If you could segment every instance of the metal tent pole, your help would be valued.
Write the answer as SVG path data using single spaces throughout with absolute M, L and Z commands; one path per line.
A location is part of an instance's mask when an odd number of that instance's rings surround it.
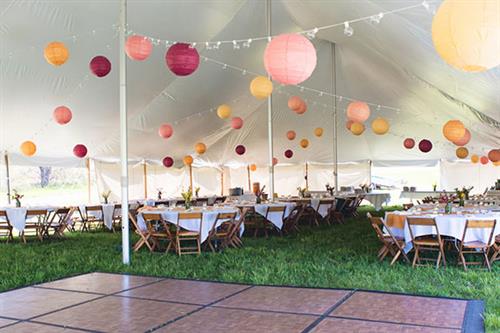
M 10 206 L 11 203 L 11 195 L 10 176 L 10 169 L 8 153 L 6 150 L 4 153 L 5 164 L 6 172 L 6 178 L 7 196 L 7 201 Z
M 269 160 L 269 196 L 272 202 L 274 200 L 274 175 L 273 154 L 274 156 L 273 149 L 273 127 L 272 104 L 272 93 L 268 98 L 267 104 L 268 118 L 268 138 Z M 271 27 L 272 23 L 271 18 L 271 0 L 266 0 L 266 10 L 267 32 L 267 36 L 272 36 L 272 31 Z M 269 75 L 268 77 L 270 80 L 271 78 Z
M 143 164 L 143 177 L 144 195 L 144 199 L 147 199 L 148 197 L 148 190 L 147 173 L 147 163 L 144 159 Z
M 336 92 L 337 94 L 336 87 L 336 52 L 335 43 L 331 43 L 332 72 L 332 78 L 331 82 L 332 86 L 333 102 L 332 100 L 333 108 L 333 152 L 334 174 L 334 182 L 335 194 L 338 194 L 338 143 L 337 108 L 338 107 L 337 103 Z
M 127 0 L 121 0 L 120 17 L 119 63 L 119 95 L 120 117 L 120 149 L 121 171 L 121 191 L 122 213 L 122 260 L 124 264 L 129 265 L 130 261 L 129 225 L 128 182 L 128 141 L 127 108 L 127 76 L 125 48 L 125 42 L 127 23 Z
M 90 158 L 87 158 L 86 161 L 87 182 L 87 200 L 90 205 L 91 202 L 91 173 L 90 162 Z

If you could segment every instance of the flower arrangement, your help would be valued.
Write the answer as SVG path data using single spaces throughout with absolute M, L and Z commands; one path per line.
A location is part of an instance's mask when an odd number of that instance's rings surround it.
M 433 191 L 436 192 L 437 187 L 437 183 L 435 182 L 432 183 Z
M 103 202 L 104 204 L 108 204 L 108 202 L 111 192 L 111 190 L 106 190 L 108 191 L 103 191 L 101 194 L 102 199 L 103 197 Z
M 184 199 L 185 207 L 187 209 L 191 208 L 192 201 L 193 195 L 191 188 L 188 188 L 188 190 L 181 193 L 182 198 Z
M 21 207 L 21 202 L 20 200 L 25 196 L 21 194 L 15 189 L 13 191 L 12 199 L 16 201 L 16 207 Z
M 297 188 L 298 194 L 300 198 L 304 198 L 305 196 L 305 194 L 307 190 L 306 188 L 301 188 L 300 186 L 298 187 Z
M 463 207 L 465 203 L 465 200 L 469 200 L 469 196 L 470 192 L 473 188 L 474 187 L 468 187 L 468 188 L 464 186 L 462 189 L 455 188 L 455 191 L 457 196 L 459 200 L 459 205 Z
M 195 190 L 195 197 L 198 198 L 199 196 L 200 187 L 196 187 Z
M 444 192 L 440 194 L 438 201 L 439 203 L 443 203 L 448 204 L 446 203 L 451 203 L 455 200 L 455 196 L 453 195 L 449 195 L 445 192 Z
M 329 196 L 333 196 L 333 193 L 335 188 L 329 185 L 331 184 L 328 183 L 324 186 L 326 187 L 326 191 L 331 195 Z

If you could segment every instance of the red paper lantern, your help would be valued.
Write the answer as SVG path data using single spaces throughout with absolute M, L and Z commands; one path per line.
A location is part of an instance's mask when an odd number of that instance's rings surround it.
M 411 138 L 406 138 L 404 141 L 404 146 L 406 149 L 410 149 L 414 148 L 415 144 L 415 140 Z
M 428 139 L 424 139 L 419 142 L 419 148 L 421 152 L 427 153 L 431 151 L 433 146 L 432 145 L 431 141 L 427 140 Z
M 293 156 L 293 151 L 290 149 L 289 149 L 284 152 L 284 156 L 287 158 L 292 158 Z
M 200 58 L 196 48 L 190 46 L 190 44 L 184 43 L 176 43 L 169 48 L 165 56 L 167 65 L 170 70 L 177 76 L 187 76 L 195 72 L 199 65 Z
M 148 58 L 152 51 L 153 46 L 150 40 L 146 37 L 138 35 L 134 35 L 129 37 L 128 36 L 125 46 L 125 51 L 128 57 L 133 60 L 142 61 Z
M 468 144 L 471 138 L 471 134 L 469 130 L 467 129 L 465 129 L 465 133 L 462 138 L 458 139 L 459 140 L 452 141 L 455 145 L 460 146 L 464 146 Z
M 488 156 L 489 160 L 493 162 L 494 163 L 500 161 L 500 149 L 493 149 L 489 151 Z
M 73 149 L 73 153 L 76 157 L 80 158 L 84 158 L 87 154 L 88 151 L 85 145 L 81 144 L 76 144 Z
M 158 132 L 159 136 L 163 138 L 168 138 L 172 136 L 173 134 L 173 129 L 171 125 L 169 124 L 162 124 L 159 129 Z
M 53 115 L 54 119 L 58 124 L 63 125 L 64 125 L 70 122 L 72 118 L 72 113 L 70 109 L 68 107 L 64 106 L 59 106 L 54 110 Z
M 274 156 L 272 160 L 273 166 L 277 165 L 279 161 L 277 161 L 279 160 L 275 157 Z
M 286 135 L 288 140 L 294 140 L 296 136 L 296 135 L 295 131 L 291 130 L 287 132 Z
M 97 76 L 98 77 L 103 77 L 107 75 L 111 70 L 111 63 L 106 57 L 102 56 L 95 56 L 91 61 L 89 65 L 91 72 Z
M 241 129 L 243 125 L 243 120 L 239 117 L 233 117 L 231 120 L 231 127 L 234 129 Z
M 484 156 L 483 155 L 480 159 L 480 163 L 484 165 L 488 164 L 489 161 L 488 157 Z
M 242 145 L 238 145 L 237 147 L 236 145 L 235 151 L 238 155 L 242 155 L 246 152 L 246 148 Z
M 346 112 L 348 120 L 350 120 L 354 122 L 362 123 L 366 121 L 369 117 L 370 115 L 370 109 L 367 103 L 359 101 L 354 101 L 349 104 Z
M 165 157 L 162 161 L 163 165 L 168 168 L 169 168 L 173 166 L 174 162 L 173 158 L 172 158 L 169 156 Z

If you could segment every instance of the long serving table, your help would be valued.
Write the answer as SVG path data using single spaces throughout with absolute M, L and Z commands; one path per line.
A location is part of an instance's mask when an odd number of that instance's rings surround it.
M 269 207 L 285 207 L 285 211 L 283 215 L 281 212 L 270 212 L 267 215 L 267 220 L 281 230 L 284 224 L 284 220 L 290 215 L 296 204 L 292 202 L 275 202 L 263 203 L 259 204 L 248 202 L 243 202 L 239 203 L 232 203 L 236 206 L 241 209 L 247 208 L 252 209 L 258 214 L 266 218 L 266 214 Z
M 102 214 L 98 211 L 91 211 L 87 212 L 86 209 L 87 206 L 83 205 L 78 206 L 80 210 L 83 214 L 87 214 L 93 216 L 97 218 L 102 218 L 106 227 L 110 230 L 113 228 L 113 220 L 115 213 L 115 204 L 113 203 L 109 203 L 107 204 L 100 204 L 97 206 L 101 206 L 103 216 L 100 215 Z

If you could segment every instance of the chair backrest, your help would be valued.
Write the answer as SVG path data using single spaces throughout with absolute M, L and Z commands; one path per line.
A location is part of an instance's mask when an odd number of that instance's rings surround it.
M 377 237 L 380 241 L 384 242 L 384 234 L 381 228 L 383 227 L 383 219 L 380 217 L 376 217 L 372 216 L 368 211 L 367 215 L 367 219 L 368 218 L 371 224 L 373 229 L 375 230 Z
M 94 206 L 86 206 L 85 209 L 87 211 L 102 211 L 102 206 L 98 205 Z
M 241 225 L 244 224 L 247 213 L 251 210 L 248 208 L 243 208 L 240 213 L 240 217 L 238 220 L 234 221 L 233 226 L 230 231 L 229 236 L 229 238 L 231 238 L 237 233 L 239 233 L 240 228 L 241 230 Z
M 48 210 L 46 209 L 28 209 L 26 212 L 26 219 L 35 218 L 39 221 L 38 222 L 42 223 L 47 221 L 48 214 Z
M 332 208 L 334 202 L 332 201 L 334 200 L 320 200 L 318 206 L 318 210 L 320 206 L 328 206 L 329 209 Z
M 489 229 L 492 231 L 490 231 L 487 244 L 490 245 L 492 242 L 494 232 L 496 224 L 496 220 L 467 220 L 466 223 L 463 234 L 462 241 L 462 245 L 464 241 L 468 230 L 469 229 Z
M 57 208 L 54 212 L 51 219 L 50 220 L 51 224 L 55 222 L 59 223 L 59 224 L 63 223 L 67 223 L 74 211 L 74 208 L 65 207 L 63 208 Z
M 342 198 L 336 198 L 336 202 L 335 209 L 336 212 L 342 212 L 347 202 L 346 199 Z
M 156 228 L 152 225 L 159 222 L 160 224 L 162 220 L 163 220 L 160 213 L 143 213 L 142 216 L 149 232 L 152 232 L 156 230 Z
M 214 234 L 216 231 L 216 229 L 221 225 L 217 222 L 221 221 L 224 223 L 228 222 L 229 223 L 233 224 L 237 214 L 236 212 L 232 212 L 228 213 L 220 213 L 218 214 L 215 222 L 212 226 L 211 231 L 210 229 L 210 234 Z
M 408 227 L 411 236 L 412 242 L 415 238 L 412 227 L 417 226 L 426 226 L 434 228 L 439 242 L 441 242 L 441 237 L 439 231 L 439 229 L 434 218 L 429 218 L 411 217 L 407 217 L 406 219 L 408 224 L 409 228 Z M 425 236 L 423 235 L 418 235 L 420 236 L 416 236 L 416 237 Z M 431 232 L 429 235 L 433 235 Z
M 292 225 L 296 225 L 300 222 L 299 221 L 303 214 L 305 207 L 304 205 L 298 204 L 298 205 L 294 207 L 294 208 L 289 215 L 285 220 L 285 224 Z M 331 200 L 329 203 L 331 208 Z
M 0 210 L 0 228 L 5 229 L 10 229 L 11 227 L 6 211 L 2 210 Z
M 137 212 L 134 213 L 134 211 L 129 211 L 129 220 L 131 223 L 137 234 L 143 234 L 145 231 L 140 228 L 137 221 Z
M 180 226 L 180 222 L 184 220 L 198 220 L 200 221 L 199 226 L 200 224 L 199 231 L 200 235 L 202 230 L 203 214 L 200 212 L 191 212 L 189 213 L 179 213 L 177 223 L 177 232 L 179 232 L 182 227 Z
M 286 206 L 269 206 L 267 207 L 266 216 L 265 216 L 267 220 L 267 216 L 268 217 L 270 213 L 281 213 L 282 215 L 282 219 L 284 219 L 285 212 L 286 210 Z

